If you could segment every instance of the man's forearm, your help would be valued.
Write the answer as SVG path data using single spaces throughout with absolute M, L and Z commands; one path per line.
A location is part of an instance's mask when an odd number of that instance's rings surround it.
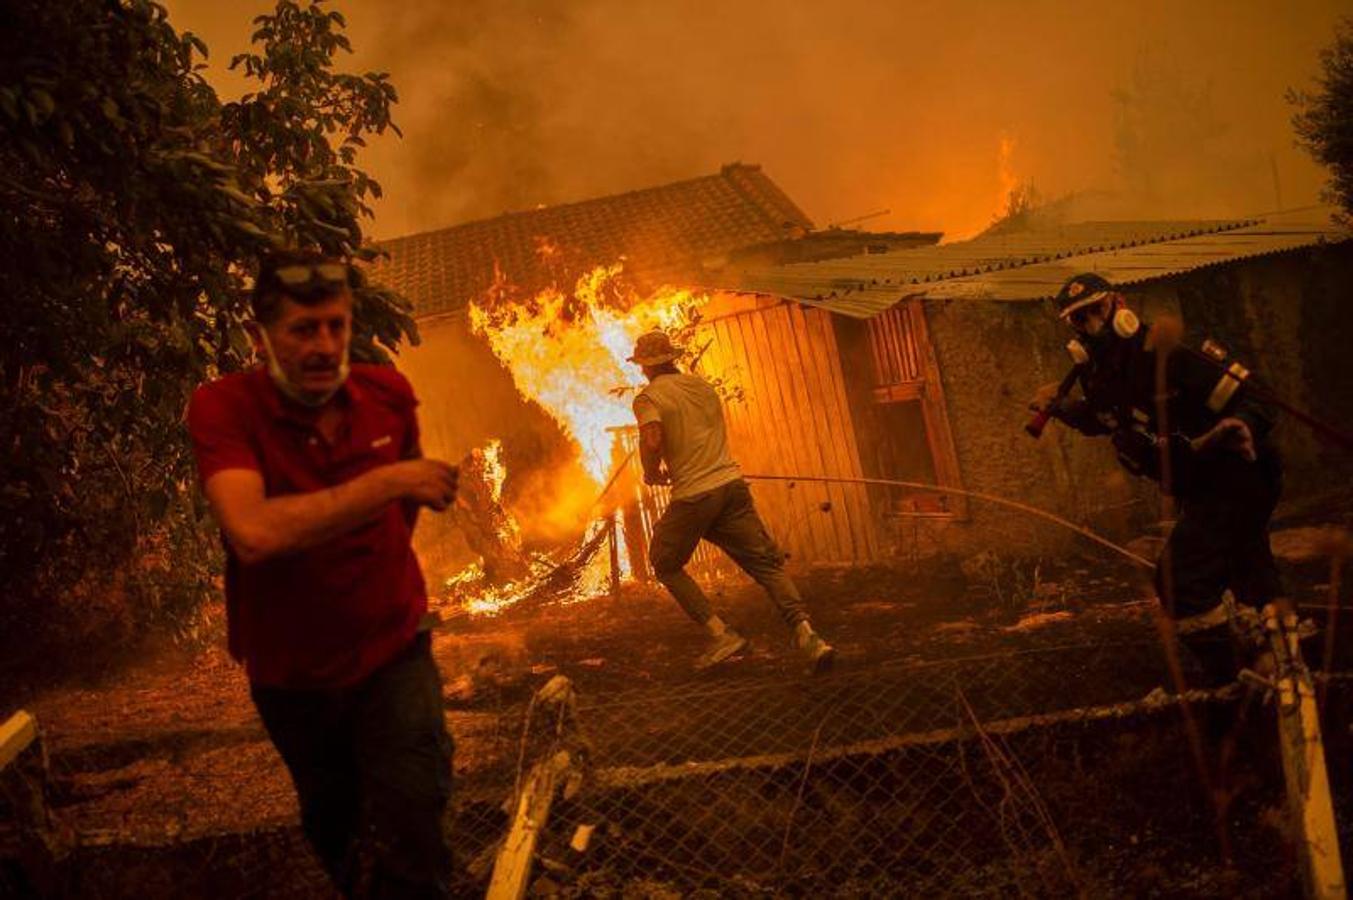
M 248 564 L 309 549 L 350 531 L 381 513 L 388 505 L 401 497 L 402 490 L 393 466 L 381 466 L 345 483 L 318 491 L 263 499 L 241 516 L 239 523 L 223 523 L 227 536 L 240 558 Z
M 1053 409 L 1053 415 L 1069 427 L 1087 436 L 1097 436 L 1107 434 L 1112 430 L 1099 421 L 1087 402 L 1079 398 L 1066 398 Z
M 639 455 L 647 484 L 658 483 L 662 480 L 662 457 L 661 450 L 641 445 Z

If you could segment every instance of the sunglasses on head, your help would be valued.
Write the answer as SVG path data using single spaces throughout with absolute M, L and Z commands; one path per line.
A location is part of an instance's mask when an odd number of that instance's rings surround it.
M 313 285 L 340 285 L 348 283 L 348 268 L 344 263 L 328 262 L 310 264 L 298 264 L 279 267 L 273 272 L 273 276 L 280 285 L 290 289 L 301 288 Z

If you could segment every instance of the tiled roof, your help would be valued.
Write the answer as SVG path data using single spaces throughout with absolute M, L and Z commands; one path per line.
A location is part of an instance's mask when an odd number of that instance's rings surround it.
M 535 291 L 561 278 L 575 277 L 581 270 L 625 259 L 627 270 L 638 273 L 686 268 L 741 247 L 775 241 L 812 229 L 812 222 L 757 166 L 735 163 L 726 166 L 717 174 L 612 196 L 515 213 L 390 240 L 381 245 L 391 256 L 373 265 L 372 278 L 408 297 L 418 317 L 459 310 L 493 284 L 496 266 L 513 285 Z
M 1347 230 L 1331 222 L 1329 208 L 1315 207 L 1249 219 L 1224 221 L 1087 222 L 876 255 L 747 270 L 732 277 L 712 277 L 706 286 L 779 296 L 854 317 L 867 318 L 888 309 L 904 297 L 916 296 L 1005 300 L 1031 300 L 1054 295 L 1067 277 L 1081 271 L 1097 271 L 1116 283 L 1129 284 L 1253 256 L 1289 250 L 1321 242 L 1348 239 Z

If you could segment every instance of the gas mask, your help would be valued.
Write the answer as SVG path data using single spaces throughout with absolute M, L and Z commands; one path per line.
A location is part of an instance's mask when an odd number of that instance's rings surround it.
M 1116 310 L 1108 322 L 1103 325 L 1097 333 L 1092 334 L 1078 329 L 1075 338 L 1068 346 L 1068 350 L 1077 363 L 1081 363 L 1090 357 L 1103 358 L 1124 341 L 1133 337 L 1140 328 L 1140 320 L 1134 312 L 1125 305 Z
M 338 363 L 338 379 L 333 389 L 322 395 L 316 395 L 305 391 L 292 382 L 277 361 L 265 327 L 258 324 L 257 333 L 264 348 L 265 363 L 271 379 L 281 393 L 289 399 L 307 408 L 318 408 L 324 405 L 333 397 L 346 381 L 350 372 L 350 364 L 348 347 L 344 347 Z

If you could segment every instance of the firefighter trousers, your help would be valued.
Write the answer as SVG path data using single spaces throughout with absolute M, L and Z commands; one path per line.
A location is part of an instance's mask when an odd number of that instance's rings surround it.
M 1156 574 L 1156 589 L 1167 612 L 1177 620 L 1209 612 L 1220 604 L 1225 590 L 1230 589 L 1239 603 L 1259 608 L 1282 594 L 1282 586 L 1269 541 L 1269 523 L 1281 491 L 1281 469 L 1273 458 L 1250 463 L 1235 457 L 1215 466 L 1206 481 L 1197 485 L 1181 501 L 1179 515 L 1159 559 Z

